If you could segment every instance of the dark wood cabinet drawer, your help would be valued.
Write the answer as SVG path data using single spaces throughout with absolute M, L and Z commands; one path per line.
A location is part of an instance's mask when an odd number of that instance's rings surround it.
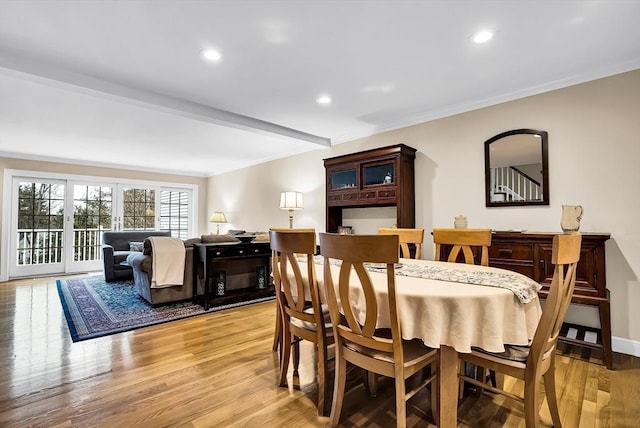
M 489 248 L 489 255 L 490 259 L 524 261 L 531 263 L 534 256 L 533 244 L 527 244 L 497 243 L 491 245 Z
M 270 244 L 266 243 L 263 245 L 253 245 L 255 246 L 249 248 L 246 253 L 247 255 L 264 256 L 270 256 L 271 254 Z
M 341 201 L 342 199 L 342 194 L 331 194 L 327 196 L 327 200 L 330 202 L 333 201 Z
M 389 198 L 395 198 L 396 196 L 396 191 L 394 190 L 379 190 L 378 193 L 378 198 L 382 199 Z
M 356 193 L 345 193 L 343 196 L 343 200 L 346 201 L 354 201 L 358 199 L 358 194 Z
M 376 191 L 368 191 L 366 192 L 360 192 L 360 199 L 363 200 L 371 199 L 375 199 L 377 198 L 377 194 Z
M 230 257 L 236 254 L 236 252 L 235 248 L 231 247 L 226 247 L 220 246 L 210 250 L 211 252 L 211 256 L 214 257 Z

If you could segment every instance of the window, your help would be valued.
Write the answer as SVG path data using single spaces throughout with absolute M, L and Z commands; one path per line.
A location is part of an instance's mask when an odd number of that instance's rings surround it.
M 164 231 L 170 231 L 173 238 L 189 239 L 189 223 L 190 219 L 189 215 L 190 197 L 190 192 L 177 190 L 161 190 L 160 195 L 160 229 Z

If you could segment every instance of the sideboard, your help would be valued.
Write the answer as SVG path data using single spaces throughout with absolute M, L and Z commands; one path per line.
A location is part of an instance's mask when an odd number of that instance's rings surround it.
M 572 299 L 572 303 L 597 307 L 599 312 L 600 330 L 596 330 L 597 338 L 595 342 L 560 336 L 558 340 L 602 350 L 604 363 L 609 370 L 612 366 L 610 301 L 609 292 L 606 285 L 605 243 L 610 237 L 609 233 L 582 233 L 582 243 L 580 260 L 577 267 L 576 282 Z M 534 232 L 494 231 L 489 252 L 489 265 L 519 272 L 542 284 L 543 288 L 539 292 L 540 298 L 545 299 L 548 295 L 554 269 L 551 259 L 552 253 L 552 239 L 558 233 Z
M 271 280 L 270 263 L 271 251 L 269 242 L 243 242 L 233 243 L 194 244 L 194 294 L 194 301 L 200 301 L 207 311 L 211 304 L 218 305 L 262 297 L 275 296 L 274 287 Z M 199 270 L 203 274 L 203 295 L 197 295 L 197 278 Z

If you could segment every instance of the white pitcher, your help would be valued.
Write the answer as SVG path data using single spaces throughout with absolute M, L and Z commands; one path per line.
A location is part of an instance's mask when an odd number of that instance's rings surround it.
M 564 232 L 567 233 L 578 231 L 580 226 L 580 221 L 582 217 L 583 213 L 583 207 L 579 205 L 562 205 L 562 210 L 561 227 Z

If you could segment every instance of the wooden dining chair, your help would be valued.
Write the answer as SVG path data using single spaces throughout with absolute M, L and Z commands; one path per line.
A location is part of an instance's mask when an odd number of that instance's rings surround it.
M 456 262 L 460 253 L 462 253 L 465 263 L 470 264 L 479 264 L 483 266 L 488 266 L 489 259 L 488 254 L 488 249 L 491 244 L 491 229 L 465 229 L 433 228 L 433 238 L 435 245 L 435 261 L 442 261 L 444 256 L 443 246 L 452 247 L 445 261 L 452 262 Z M 476 263 L 473 252 L 475 246 L 480 252 L 480 262 Z
M 552 255 L 552 262 L 555 266 L 549 293 L 545 303 L 542 315 L 530 346 L 505 345 L 505 353 L 491 353 L 473 347 L 471 354 L 460 353 L 459 358 L 464 361 L 502 373 L 524 381 L 524 396 L 521 397 L 487 385 L 464 375 L 459 376 L 463 380 L 524 403 L 525 424 L 527 428 L 539 427 L 539 411 L 538 396 L 541 378 L 544 379 L 545 392 L 554 427 L 561 427 L 555 384 L 555 351 L 560 329 L 570 303 L 576 279 L 576 266 L 580 258 L 581 236 L 579 233 L 557 235 L 553 238 Z
M 377 235 L 341 235 L 320 233 L 321 253 L 324 257 L 324 284 L 332 321 L 336 346 L 335 378 L 334 391 L 329 426 L 334 428 L 339 422 L 344 396 L 347 362 L 360 367 L 365 370 L 395 379 L 397 427 L 406 427 L 406 401 L 423 387 L 432 381 L 432 408 L 436 414 L 437 350 L 425 347 L 421 341 L 404 341 L 398 316 L 399 309 L 396 297 L 394 263 L 398 263 L 398 235 L 385 236 Z M 371 279 L 364 265 L 365 262 L 386 264 L 386 275 L 387 301 L 384 307 L 378 303 Z M 405 380 L 432 364 L 431 375 L 421 381 L 419 386 L 406 392 Z M 388 311 L 390 323 L 391 338 L 378 336 L 377 321 L 381 311 Z M 341 260 L 337 285 L 332 277 L 330 258 Z M 354 291 L 359 289 L 364 299 L 359 299 Z M 364 302 L 364 307 L 357 307 L 357 300 Z
M 422 246 L 424 238 L 424 228 L 378 228 L 378 235 L 397 235 L 399 238 L 401 257 L 406 258 L 411 258 L 409 244 L 415 245 L 415 259 L 421 259 L 422 253 Z
M 274 336 L 273 340 L 272 349 L 274 352 L 280 350 L 280 345 L 282 341 L 282 319 L 279 305 L 276 301 L 276 323 L 274 331 Z M 307 229 L 298 228 L 294 230 L 301 231 L 311 232 L 315 233 L 315 229 L 311 228 Z M 294 229 L 288 228 L 272 228 L 269 230 L 282 231 L 289 231 Z
M 492 233 L 491 229 L 469 229 L 433 228 L 433 238 L 435 245 L 435 261 L 442 261 L 445 256 L 444 246 L 450 248 L 446 261 L 455 263 L 460 261 L 459 255 L 462 254 L 462 261 L 467 264 L 479 264 L 483 266 L 489 266 L 488 248 L 491 244 Z M 487 380 L 484 368 L 480 367 L 476 368 L 470 367 L 461 364 L 460 369 L 463 373 L 467 370 L 476 372 L 476 377 L 485 381 L 489 381 L 495 387 L 498 382 L 495 372 L 491 371 Z M 474 256 L 474 248 L 481 254 L 478 261 Z M 460 393 L 464 392 L 464 384 L 460 384 Z M 483 389 L 480 389 L 476 392 L 481 393 Z
M 317 283 L 314 261 L 314 255 L 316 247 L 315 233 L 314 229 L 271 229 L 270 234 L 270 242 L 272 251 L 273 273 L 278 305 L 281 318 L 280 369 L 279 386 L 287 386 L 287 375 L 291 352 L 293 350 L 294 377 L 298 375 L 299 361 L 299 342 L 304 339 L 314 343 L 318 354 L 317 378 L 318 382 L 318 412 L 321 416 L 325 415 L 328 349 L 333 342 L 333 332 L 327 311 L 323 311 Z M 302 256 L 306 259 L 306 272 L 304 275 L 297 259 Z

